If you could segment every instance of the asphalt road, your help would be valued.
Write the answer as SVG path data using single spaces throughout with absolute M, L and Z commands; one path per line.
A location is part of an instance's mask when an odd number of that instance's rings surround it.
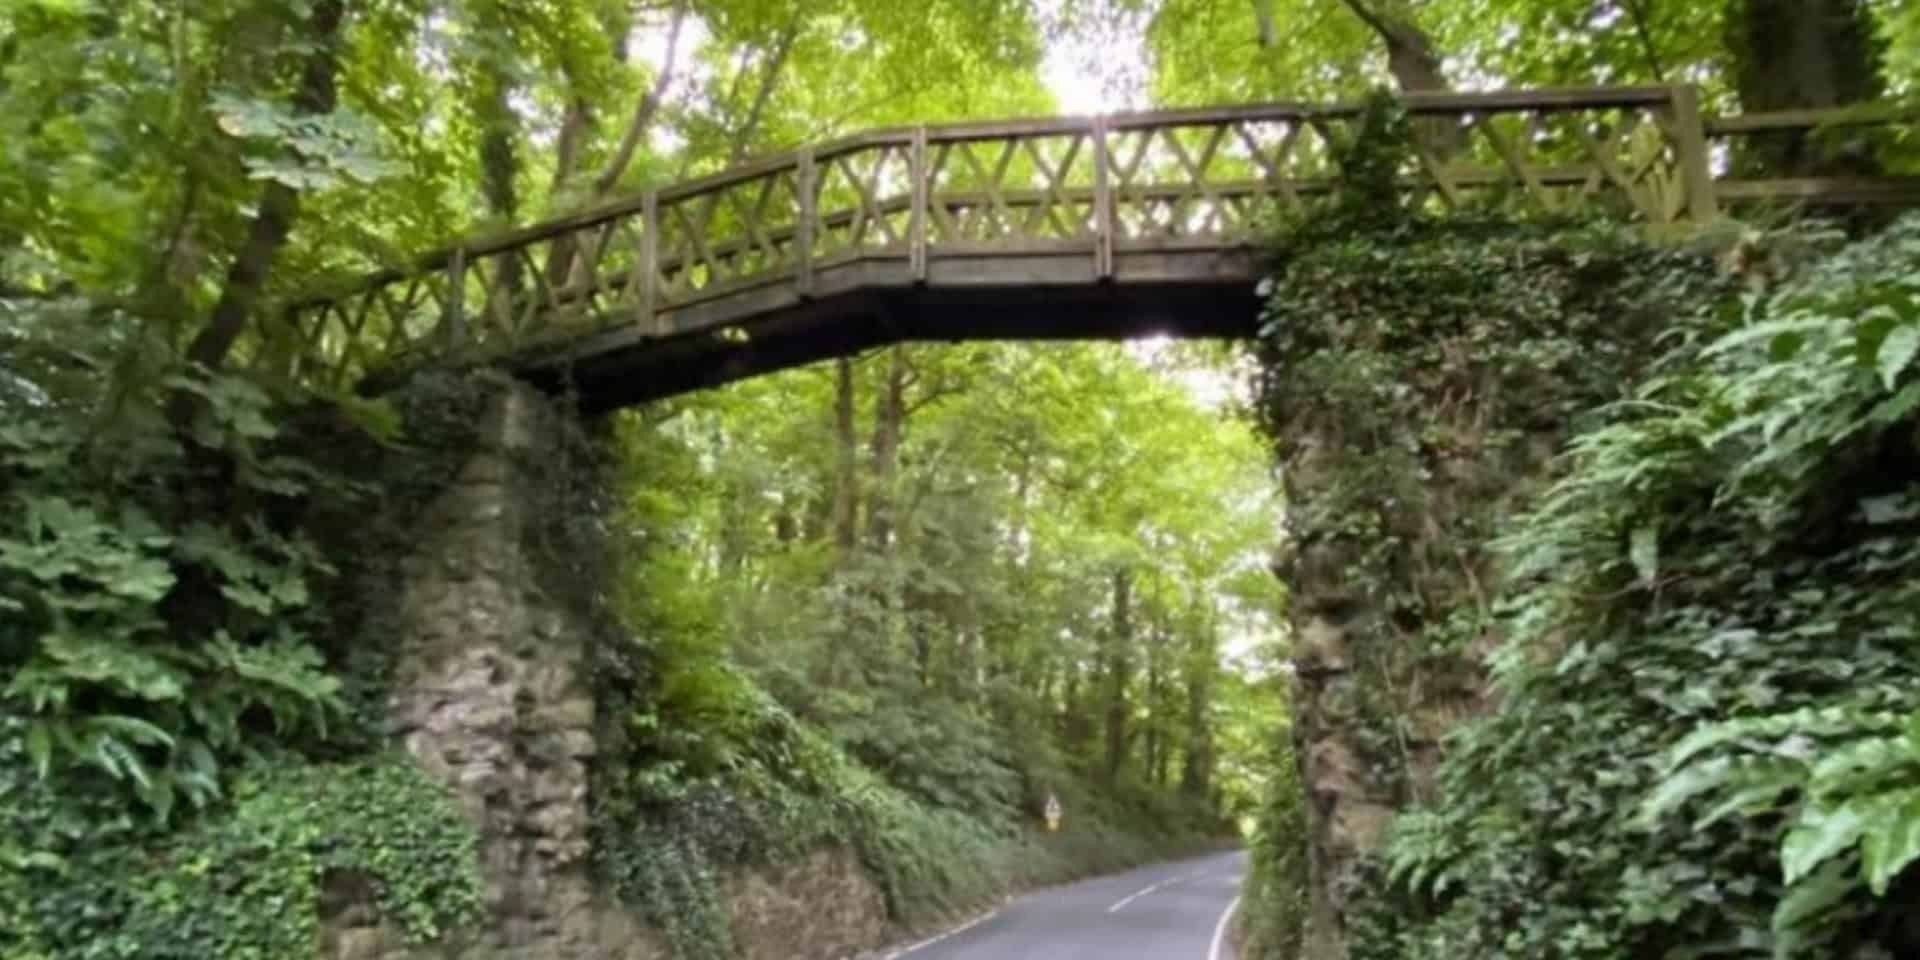
M 991 916 L 946 937 L 892 954 L 902 960 L 1230 960 L 1232 952 L 1225 942 L 1226 914 L 1237 900 L 1246 862 L 1244 851 L 1155 865 L 1037 892 L 1016 899 Z

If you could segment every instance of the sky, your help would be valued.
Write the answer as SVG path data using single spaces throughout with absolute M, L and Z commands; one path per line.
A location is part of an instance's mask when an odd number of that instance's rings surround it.
M 1062 113 L 1083 115 L 1143 109 L 1148 106 L 1145 95 L 1148 58 L 1146 43 L 1147 14 L 1143 11 L 1130 14 L 1101 13 L 1098 18 L 1111 26 L 1096 35 L 1086 30 L 1066 30 L 1057 28 L 1068 0 L 1041 0 L 1041 16 L 1053 40 L 1046 51 L 1041 68 L 1042 80 L 1054 95 Z

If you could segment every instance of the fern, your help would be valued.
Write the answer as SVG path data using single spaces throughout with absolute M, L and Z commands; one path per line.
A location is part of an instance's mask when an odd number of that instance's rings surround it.
M 205 450 L 189 455 L 169 424 L 135 414 L 106 428 L 57 407 L 31 407 L 0 429 L 0 612 L 0 711 L 25 718 L 25 751 L 40 777 L 71 766 L 104 773 L 164 820 L 180 799 L 201 807 L 220 794 L 220 764 L 245 756 L 264 719 L 280 737 L 322 736 L 340 710 L 340 685 L 307 635 L 318 618 L 311 584 L 332 571 L 312 543 L 269 526 L 263 507 L 283 498 L 350 491 L 307 460 L 267 452 L 286 416 L 266 390 L 236 377 L 174 378 L 168 385 L 197 392 L 209 401 L 194 434 Z M 201 501 L 205 458 L 210 454 L 233 464 L 234 486 L 216 494 L 242 508 L 213 510 Z
M 1920 859 L 1920 713 L 1904 718 L 1892 714 L 1835 707 L 1726 721 L 1697 731 L 1670 749 L 1665 776 L 1640 807 L 1638 822 L 1645 828 L 1703 799 L 1720 801 L 1693 820 L 1699 830 L 1731 814 L 1782 814 L 1787 825 L 1777 846 L 1785 892 L 1773 918 L 1774 932 L 1797 944 L 1796 935 L 1862 886 L 1883 897 L 1896 876 Z

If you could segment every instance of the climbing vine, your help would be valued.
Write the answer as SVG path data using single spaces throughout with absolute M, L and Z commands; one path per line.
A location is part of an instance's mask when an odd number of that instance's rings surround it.
M 1406 165 L 1410 131 L 1404 117 L 1388 102 L 1375 104 L 1344 161 L 1343 191 L 1326 215 L 1281 225 L 1261 329 L 1261 409 L 1292 493 L 1287 525 L 1289 581 L 1302 610 L 1324 612 L 1340 629 L 1347 652 L 1303 651 L 1310 659 L 1324 653 L 1356 680 L 1340 690 L 1372 792 L 1400 803 L 1416 791 L 1412 756 L 1480 686 L 1472 652 L 1490 637 L 1498 572 L 1486 547 L 1524 498 L 1565 431 L 1586 422 L 1646 365 L 1672 302 L 1712 302 L 1724 289 L 1712 259 L 1697 250 L 1652 246 L 1628 227 L 1574 220 L 1527 222 L 1472 212 L 1439 216 L 1408 206 L 1395 173 Z
M 1504 537 L 1508 584 L 1497 607 L 1508 642 L 1495 660 L 1503 683 L 1499 709 L 1465 731 L 1440 770 L 1438 800 L 1399 820 L 1383 860 L 1363 875 L 1353 947 L 1357 958 L 1701 956 L 1905 957 L 1917 948 L 1912 742 L 1904 721 L 1920 705 L 1914 617 L 1920 558 L 1914 547 L 1913 429 L 1920 396 L 1912 364 L 1920 338 L 1913 265 L 1920 260 L 1920 225 L 1911 221 L 1833 254 L 1833 239 L 1798 234 L 1773 257 L 1763 241 L 1741 254 L 1784 277 L 1739 301 L 1671 299 L 1661 357 L 1632 396 L 1587 416 L 1558 481 Z
M 405 758 L 380 757 L 348 763 L 311 765 L 291 758 L 251 766 L 233 779 L 230 804 L 181 828 L 165 829 L 145 818 L 127 817 L 111 793 L 89 788 L 90 771 L 41 780 L 26 761 L 21 722 L 0 721 L 0 955 L 27 960 L 62 958 L 291 958 L 313 955 L 326 894 L 367 899 L 410 942 L 423 943 L 461 929 L 478 918 L 481 904 L 475 837 L 443 787 L 431 781 Z
M 311 955 L 330 895 L 372 906 L 386 925 L 420 943 L 469 925 L 480 909 L 475 833 L 443 790 L 404 758 L 386 754 L 380 669 L 361 665 L 362 653 L 391 648 L 391 635 L 346 603 L 340 530 L 369 531 L 368 505 L 396 492 L 345 478 L 350 465 L 418 439 L 389 404 L 323 397 L 241 375 L 185 371 L 147 353 L 122 325 L 106 321 L 87 334 L 37 324 L 34 313 L 11 330 L 31 391 L 0 393 L 0 700 L 0 956 L 29 958 L 288 957 Z M 123 374 L 111 390 L 69 371 L 110 366 Z

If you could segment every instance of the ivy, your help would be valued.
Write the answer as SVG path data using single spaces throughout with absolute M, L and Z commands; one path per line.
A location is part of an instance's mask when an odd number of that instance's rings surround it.
M 1261 345 L 1261 411 L 1292 494 L 1285 533 L 1293 590 L 1342 610 L 1357 662 L 1353 737 L 1379 795 L 1404 800 L 1415 790 L 1406 764 L 1416 692 L 1472 698 L 1479 686 L 1470 652 L 1493 631 L 1498 570 L 1487 548 L 1530 493 L 1522 478 L 1541 473 L 1564 431 L 1597 422 L 1597 407 L 1616 399 L 1653 356 L 1668 302 L 1712 302 L 1726 289 L 1711 260 L 1698 250 L 1650 245 L 1627 227 L 1576 221 L 1529 223 L 1471 217 L 1430 218 L 1371 197 L 1362 178 L 1354 196 L 1355 220 L 1304 225 L 1278 242 L 1279 260 L 1266 283 Z M 1404 135 L 1386 124 L 1379 136 Z
M 1400 824 L 1354 927 L 1356 957 L 1626 956 L 1889 957 L 1920 950 L 1914 858 L 1916 768 L 1908 720 L 1919 707 L 1920 550 L 1914 548 L 1915 376 L 1905 342 L 1920 322 L 1914 296 L 1920 225 L 1912 220 L 1832 253 L 1832 238 L 1786 239 L 1817 253 L 1772 287 L 1700 313 L 1676 308 L 1665 324 L 1666 351 L 1630 399 L 1605 407 L 1572 442 L 1562 477 L 1503 539 L 1509 578 L 1499 612 L 1510 642 L 1497 659 L 1503 689 L 1499 709 L 1461 734 L 1440 773 L 1440 800 Z
M 1289 740 L 1282 740 L 1270 759 L 1270 775 L 1250 843 L 1250 868 L 1243 892 L 1245 941 L 1240 954 L 1253 960 L 1287 960 L 1302 955 L 1311 901 L 1310 841 L 1312 836 L 1305 795 Z
M 364 900 L 390 927 L 418 943 L 441 939 L 481 916 L 476 836 L 446 792 L 405 759 L 384 753 L 377 676 L 348 687 L 349 651 L 371 646 L 339 602 L 338 546 L 310 535 L 329 517 L 355 516 L 373 491 L 333 470 L 364 451 L 389 451 L 399 422 L 384 404 L 359 400 L 336 403 L 240 375 L 181 372 L 115 316 L 83 333 L 30 306 L 13 330 L 23 389 L 0 395 L 0 786 L 0 956 L 33 958 L 310 957 L 331 899 Z M 122 374 L 112 388 L 72 372 L 111 366 Z M 164 400 L 193 397 L 183 420 Z
M 27 764 L 18 718 L 4 718 L 0 723 L 0 950 L 8 958 L 292 958 L 312 955 L 329 884 L 367 890 L 381 916 L 414 943 L 433 941 L 479 919 L 481 906 L 476 839 L 445 790 L 403 757 L 378 757 L 350 763 L 309 765 L 292 758 L 250 767 L 233 782 L 230 804 L 171 831 L 119 811 L 111 793 L 88 789 L 93 770 L 42 780 Z

